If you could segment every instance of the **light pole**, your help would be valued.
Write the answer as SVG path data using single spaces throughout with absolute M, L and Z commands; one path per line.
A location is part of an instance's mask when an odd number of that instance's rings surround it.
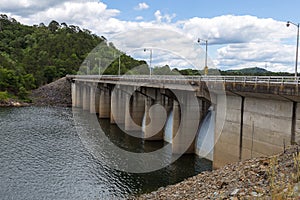
M 120 76 L 121 64 L 121 59 L 120 58 L 122 54 L 121 55 L 119 51 L 118 62 L 118 76 Z M 113 54 L 114 59 L 115 61 L 115 50 Z
M 204 41 L 205 43 L 206 48 L 205 53 L 205 64 L 204 71 L 206 76 L 208 72 L 207 73 L 208 69 L 207 62 L 208 48 L 208 40 L 205 40 L 198 38 L 198 41 L 197 41 L 200 45 L 201 41 Z
M 85 64 L 86 64 L 87 68 L 87 75 L 91 74 L 90 73 L 90 62 L 91 61 L 87 60 L 82 63 Z
M 120 57 L 121 59 L 121 55 L 120 53 L 118 60 L 119 64 L 118 62 L 118 74 L 120 77 L 120 71 L 121 65 L 121 61 Z
M 101 67 L 101 58 L 96 58 L 94 59 L 98 60 L 98 74 L 100 77 Z
M 290 21 L 288 21 L 286 25 L 287 25 L 288 28 L 290 25 L 291 24 L 297 27 L 297 41 L 296 50 L 296 54 L 295 69 L 295 78 L 297 78 L 297 72 L 298 58 L 298 54 L 299 40 L 299 23 L 297 23 L 297 24 Z
M 148 50 L 150 51 L 150 61 L 149 65 L 150 71 L 150 77 L 152 74 L 151 69 L 152 71 L 151 67 L 152 61 L 152 52 L 153 54 L 152 49 L 148 49 L 145 48 L 144 51 L 145 52 Z

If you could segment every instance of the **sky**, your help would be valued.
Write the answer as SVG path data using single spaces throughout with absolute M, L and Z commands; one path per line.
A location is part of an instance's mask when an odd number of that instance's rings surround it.
M 260 67 L 272 71 L 294 72 L 295 66 L 297 26 L 286 27 L 286 22 L 291 21 L 298 24 L 300 16 L 299 11 L 300 1 L 296 0 L 186 0 L 103 0 L 99 1 L 91 0 L 0 0 L 0 12 L 16 19 L 20 22 L 29 25 L 38 24 L 42 22 L 47 25 L 51 20 L 79 26 L 90 30 L 99 36 L 103 36 L 124 52 L 138 59 L 143 59 L 150 63 L 149 53 L 152 52 L 152 66 L 162 66 L 167 64 L 171 67 L 184 68 L 192 67 L 203 68 L 205 64 L 205 40 L 208 40 L 208 68 L 237 69 L 249 67 Z M 198 37 L 202 42 L 197 44 Z

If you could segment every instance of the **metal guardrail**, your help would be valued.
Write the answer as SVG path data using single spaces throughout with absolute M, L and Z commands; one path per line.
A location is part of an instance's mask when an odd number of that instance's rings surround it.
M 209 76 L 211 75 L 205 76 L 187 76 L 165 75 L 151 75 L 153 76 L 145 75 L 124 75 L 120 76 L 116 75 L 100 75 L 102 76 L 96 75 L 67 75 L 67 78 L 70 78 L 80 80 L 80 79 L 97 81 L 98 80 L 127 81 L 135 81 L 140 82 L 144 81 L 149 82 L 157 82 L 161 83 L 168 82 L 168 83 L 173 82 L 178 82 L 178 83 L 194 81 L 195 82 L 201 81 L 208 82 L 228 82 L 233 83 L 231 82 L 244 83 L 256 83 L 279 84 L 299 84 L 299 78 L 291 76 Z

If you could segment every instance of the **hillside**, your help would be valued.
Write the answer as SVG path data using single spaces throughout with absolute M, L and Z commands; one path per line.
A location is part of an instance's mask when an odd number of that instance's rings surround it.
M 68 74 L 76 74 L 82 63 L 92 50 L 96 47 L 98 48 L 91 56 L 89 63 L 89 74 L 98 74 L 99 70 L 99 57 L 111 57 L 114 55 L 121 55 L 122 63 L 120 72 L 125 73 L 130 69 L 136 66 L 144 65 L 144 71 L 149 71 L 145 61 L 138 61 L 124 54 L 114 47 L 113 43 L 107 43 L 105 38 L 96 35 L 87 30 L 74 25 L 68 25 L 65 23 L 60 23 L 53 20 L 47 25 L 40 23 L 39 25 L 29 26 L 21 24 L 14 19 L 2 14 L 0 17 L 0 92 L 7 91 L 11 96 L 15 96 L 25 100 L 29 91 L 63 77 Z M 118 74 L 118 62 L 115 60 L 112 64 L 110 60 L 101 59 L 101 64 L 100 68 L 104 66 L 108 66 L 105 71 L 100 72 L 104 74 Z M 84 73 L 88 71 L 83 69 L 85 71 L 80 73 Z
M 246 68 L 242 69 L 232 70 L 221 71 L 221 74 L 224 75 L 239 75 L 256 76 L 288 76 L 292 75 L 292 74 L 285 72 L 275 72 L 269 71 L 265 69 L 257 67 L 252 67 L 254 68 Z

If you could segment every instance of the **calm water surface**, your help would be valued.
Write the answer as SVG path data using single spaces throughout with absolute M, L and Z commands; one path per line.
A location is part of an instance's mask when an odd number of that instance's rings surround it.
M 27 107 L 23 108 L 0 108 L 0 199 L 26 199 L 30 200 L 41 199 L 90 199 L 124 199 L 130 195 L 134 195 L 155 190 L 160 187 L 176 183 L 188 177 L 199 173 L 204 170 L 210 170 L 212 165 L 210 161 L 204 160 L 194 155 L 185 155 L 171 165 L 165 168 L 154 172 L 142 174 L 127 173 L 108 168 L 105 164 L 105 160 L 100 161 L 94 158 L 84 146 L 81 141 L 78 135 L 74 124 L 72 112 L 70 108 Z M 140 148 L 141 141 L 138 139 L 125 140 L 115 135 L 124 134 L 114 125 L 110 125 L 109 120 L 100 120 L 101 126 L 108 130 L 109 138 L 115 143 L 119 143 L 122 147 L 134 150 Z M 148 146 L 148 149 L 155 148 L 159 148 L 165 144 L 162 142 L 145 142 L 142 147 Z

